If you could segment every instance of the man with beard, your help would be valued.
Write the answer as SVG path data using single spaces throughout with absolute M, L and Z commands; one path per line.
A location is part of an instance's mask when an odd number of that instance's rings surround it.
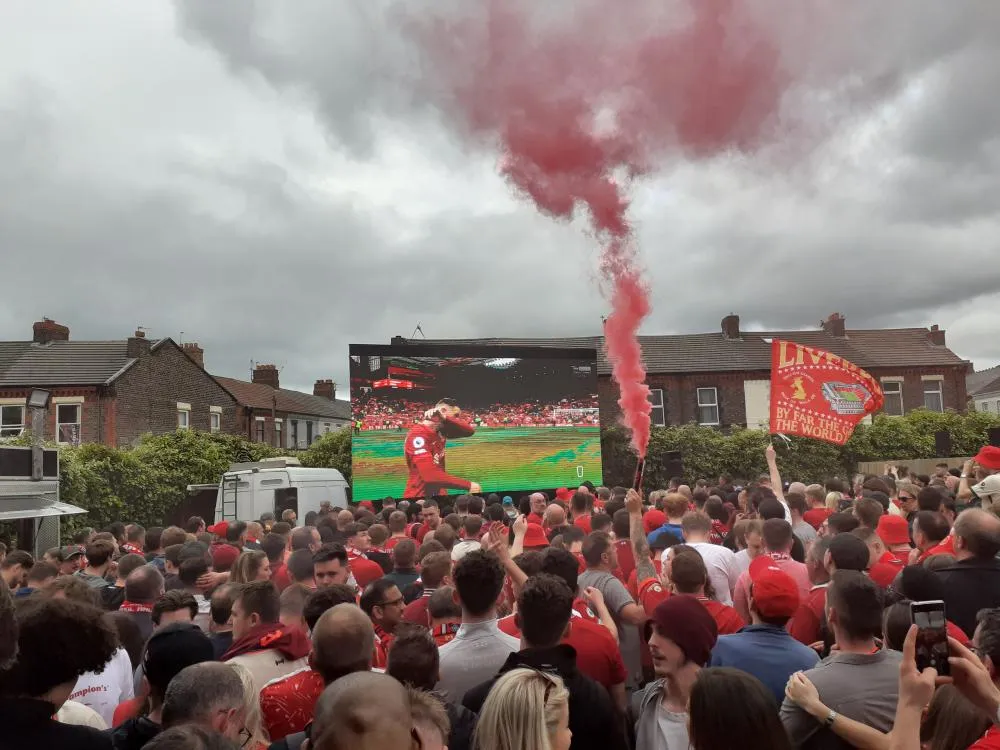
M 465 490 L 473 494 L 480 493 L 480 484 L 448 474 L 445 467 L 446 439 L 472 436 L 474 428 L 467 423 L 459 420 L 461 410 L 453 398 L 441 398 L 433 408 L 424 413 L 424 418 L 410 429 L 406 436 L 404 452 L 409 472 L 409 477 L 404 493 L 404 498 L 427 498 L 447 493 L 447 489 L 452 488 Z

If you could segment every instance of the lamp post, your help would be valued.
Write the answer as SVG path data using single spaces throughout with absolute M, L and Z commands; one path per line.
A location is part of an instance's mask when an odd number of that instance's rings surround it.
M 35 388 L 31 392 L 26 402 L 31 414 L 32 448 L 32 481 L 39 481 L 43 479 L 43 463 L 44 453 L 43 448 L 45 417 L 51 397 L 51 392 Z

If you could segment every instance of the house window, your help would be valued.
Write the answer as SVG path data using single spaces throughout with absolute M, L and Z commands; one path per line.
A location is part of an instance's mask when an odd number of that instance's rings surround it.
M 699 424 L 704 425 L 720 425 L 720 418 L 718 404 L 718 393 L 715 387 L 697 388 L 698 418 Z
M 210 430 L 213 434 L 221 431 L 221 414 L 217 412 L 211 412 L 210 415 Z
M 896 381 L 885 381 L 881 383 L 883 391 L 884 397 L 883 413 L 890 416 L 903 416 L 904 412 L 902 388 L 902 382 Z
M 25 427 L 24 422 L 25 406 L 2 406 L 0 409 L 0 438 L 5 438 L 16 437 L 22 434 Z
M 330 432 L 331 427 L 330 423 L 324 423 L 323 429 L 323 433 L 326 434 Z
M 651 423 L 655 426 L 665 426 L 665 414 L 664 395 L 662 389 L 651 389 L 648 397 L 652 406 L 651 415 Z
M 291 442 L 290 447 L 297 448 L 299 444 L 298 429 L 298 420 L 290 420 L 291 430 Z
M 937 412 L 944 412 L 943 397 L 943 389 L 941 380 L 928 380 L 923 382 L 924 398 L 924 406 L 929 410 Z
M 275 445 L 280 448 L 284 446 L 282 440 L 282 422 L 279 420 L 277 420 L 274 425 Z
M 265 422 L 263 418 L 257 418 L 255 424 L 255 441 L 261 443 L 265 442 Z
M 57 442 L 60 444 L 79 445 L 81 432 L 81 404 L 58 404 L 56 416 L 57 420 L 56 427 Z
M 313 443 L 314 435 L 314 423 L 310 421 L 306 421 L 306 443 L 307 447 Z

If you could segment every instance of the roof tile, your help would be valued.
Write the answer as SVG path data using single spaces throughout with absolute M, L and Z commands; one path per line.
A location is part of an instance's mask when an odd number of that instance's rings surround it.
M 333 400 L 294 390 L 281 388 L 275 389 L 265 384 L 256 383 L 225 377 L 215 376 L 217 381 L 233 395 L 241 405 L 263 410 L 274 410 L 280 412 L 322 417 L 334 419 L 352 419 L 350 404 L 347 400 Z

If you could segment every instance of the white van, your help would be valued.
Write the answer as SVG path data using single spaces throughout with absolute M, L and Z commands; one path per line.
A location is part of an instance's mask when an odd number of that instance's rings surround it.
M 215 515 L 215 521 L 249 521 L 259 519 L 263 513 L 272 512 L 278 520 L 285 509 L 294 509 L 300 526 L 307 512 L 320 510 L 321 503 L 328 502 L 334 507 L 347 508 L 350 497 L 350 487 L 340 472 L 336 469 L 303 467 L 297 458 L 272 458 L 257 462 L 233 464 L 223 476 L 218 487 Z

